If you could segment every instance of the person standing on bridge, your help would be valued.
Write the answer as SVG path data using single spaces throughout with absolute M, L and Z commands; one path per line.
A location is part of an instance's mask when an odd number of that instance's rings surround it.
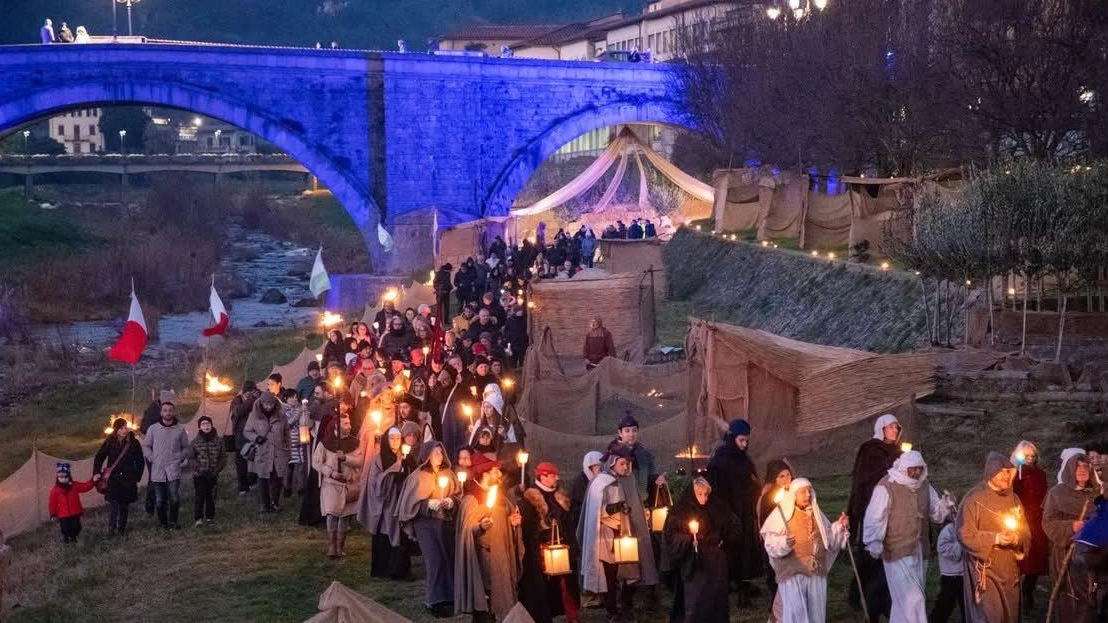
M 42 44 L 51 44 L 56 42 L 56 39 L 51 19 L 47 18 L 44 22 L 44 24 L 40 29 L 40 40 Z
M 74 39 L 72 31 L 69 28 L 67 23 L 63 21 L 62 25 L 58 33 L 58 36 L 61 41 L 65 43 L 72 43 Z

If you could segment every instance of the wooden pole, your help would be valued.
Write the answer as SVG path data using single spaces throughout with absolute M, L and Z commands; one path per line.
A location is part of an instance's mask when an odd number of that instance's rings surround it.
M 1061 585 L 1068 571 L 1068 567 L 1073 555 L 1076 542 L 1071 541 L 1064 556 L 1058 577 L 1054 582 L 1049 600 L 1047 613 L 1045 621 L 1048 623 L 1052 622 L 1052 614 Z M 1078 521 L 1083 521 L 1085 517 L 1088 508 L 1089 500 L 1085 499 Z

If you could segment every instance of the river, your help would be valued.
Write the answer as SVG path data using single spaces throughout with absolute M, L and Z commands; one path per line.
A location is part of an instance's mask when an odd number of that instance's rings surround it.
M 218 269 L 220 275 L 234 274 L 252 285 L 255 292 L 249 297 L 232 299 L 220 293 L 230 313 L 232 327 L 238 330 L 259 330 L 263 328 L 303 326 L 315 320 L 319 309 L 293 307 L 292 303 L 310 297 L 307 274 L 290 275 L 290 271 L 310 269 L 313 251 L 256 231 L 248 231 L 232 225 L 229 232 L 233 252 L 224 252 Z M 33 331 L 35 340 L 60 346 L 75 346 L 79 348 L 100 349 L 108 347 L 118 338 L 124 317 L 116 320 L 87 321 L 36 326 Z M 201 331 L 212 324 L 210 312 L 196 312 L 163 315 L 158 325 L 159 339 L 147 348 L 156 353 L 160 346 L 172 344 L 202 345 L 206 339 L 202 337 Z M 269 288 L 279 289 L 289 301 L 285 304 L 266 304 L 258 301 Z M 141 292 L 138 301 L 143 302 Z

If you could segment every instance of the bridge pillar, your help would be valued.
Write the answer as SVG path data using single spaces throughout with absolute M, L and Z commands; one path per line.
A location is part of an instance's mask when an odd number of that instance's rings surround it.
M 33 174 L 29 173 L 25 175 L 24 190 L 23 195 L 25 200 L 29 200 L 32 198 L 33 186 Z
M 120 203 L 126 203 L 126 193 L 128 186 L 128 174 L 125 172 L 120 174 L 120 182 L 119 199 Z

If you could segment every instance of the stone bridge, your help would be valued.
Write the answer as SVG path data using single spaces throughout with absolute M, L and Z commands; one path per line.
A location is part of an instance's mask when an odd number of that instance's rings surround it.
M 0 46 L 0 133 L 67 108 L 126 103 L 172 107 L 204 114 L 244 128 L 284 150 L 303 165 L 334 193 L 362 232 L 378 271 L 397 272 L 430 265 L 431 240 L 426 226 L 406 225 L 422 220 L 413 216 L 436 208 L 440 226 L 487 216 L 506 215 L 513 201 L 535 169 L 565 143 L 593 129 L 632 121 L 690 125 L 668 93 L 670 68 L 663 65 L 548 61 L 402 53 L 192 44 L 119 44 Z M 391 232 L 397 247 L 386 254 L 378 243 L 378 222 Z

